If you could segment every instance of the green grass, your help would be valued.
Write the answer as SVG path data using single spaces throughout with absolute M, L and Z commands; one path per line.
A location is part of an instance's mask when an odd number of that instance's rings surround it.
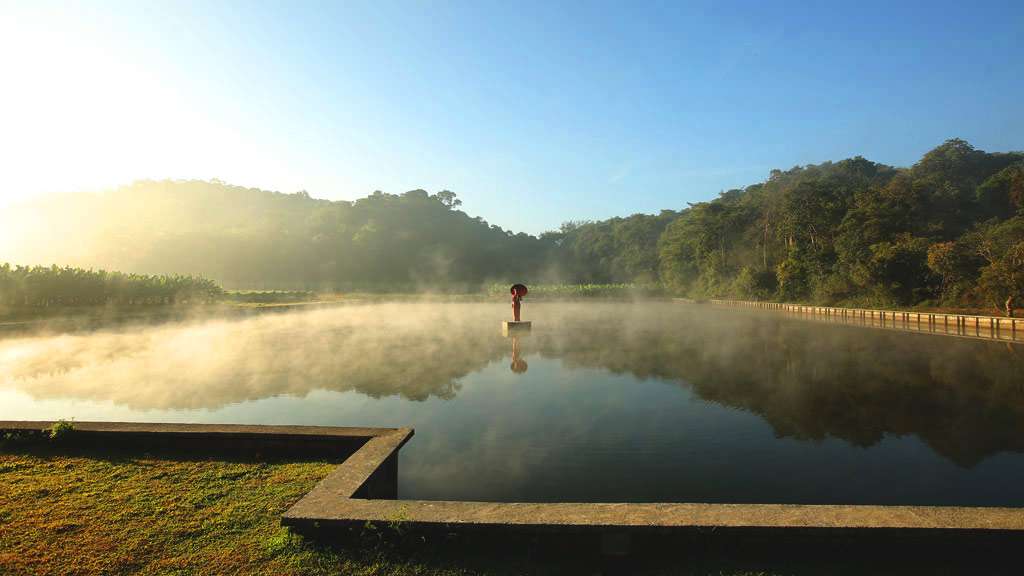
M 314 548 L 288 540 L 277 523 L 277 515 L 312 486 L 331 469 L 333 462 L 272 463 L 201 460 L 170 460 L 151 457 L 64 455 L 50 447 L 27 453 L 0 452 L 0 573 L 27 574 L 108 573 L 226 573 L 258 567 L 265 573 L 319 573 L 299 568 L 305 565 L 316 566 L 321 558 Z
M 871 574 L 950 573 L 935 549 L 926 554 L 906 550 L 899 562 L 885 560 L 891 553 L 873 558 L 855 550 L 812 559 L 819 544 L 749 549 L 745 544 L 728 545 L 704 539 L 645 548 L 631 557 L 611 562 L 597 553 L 593 540 L 549 542 L 550 536 L 519 535 L 481 536 L 453 533 L 418 533 L 408 529 L 400 512 L 389 522 L 354 530 L 343 537 L 331 536 L 311 540 L 280 526 L 279 515 L 309 490 L 337 464 L 332 460 L 288 461 L 251 458 L 200 457 L 176 453 L 148 454 L 77 446 L 75 432 L 70 431 L 54 440 L 46 433 L 12 435 L 0 441 L 0 575 L 97 574 L 211 574 L 436 576 L 617 573 L 740 576 L 799 574 Z M 982 569 L 977 556 L 969 556 L 966 565 Z M 921 561 L 934 555 L 930 564 Z
M 424 541 L 415 546 L 389 543 L 386 538 L 399 524 L 374 528 L 345 547 L 310 541 L 280 526 L 278 516 L 331 470 L 336 462 L 261 462 L 252 460 L 172 459 L 147 455 L 76 453 L 51 442 L 43 447 L 4 449 L 0 454 L 0 574 L 247 574 L 462 575 L 488 572 L 471 564 L 487 559 L 440 557 Z M 500 566 L 493 567 L 496 574 L 523 573 Z
M 508 540 L 479 542 L 446 535 L 428 537 L 407 532 L 401 517 L 379 526 L 368 526 L 340 541 L 307 539 L 280 526 L 279 516 L 331 470 L 336 461 L 269 461 L 144 454 L 73 447 L 70 431 L 54 440 L 48 434 L 14 435 L 0 442 L 0 575 L 91 574 L 247 574 L 292 575 L 348 574 L 356 575 L 433 576 L 600 573 L 599 556 L 573 557 L 557 551 L 541 557 L 528 553 L 531 543 L 510 544 Z
M 316 292 L 310 291 L 253 290 L 231 290 L 225 292 L 222 297 L 222 301 L 242 303 L 283 303 L 306 302 L 318 300 L 319 296 Z

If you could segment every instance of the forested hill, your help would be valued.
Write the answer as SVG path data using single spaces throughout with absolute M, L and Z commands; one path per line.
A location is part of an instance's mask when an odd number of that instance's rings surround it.
M 477 284 L 487 280 L 523 275 L 543 267 L 545 255 L 541 240 L 527 234 L 512 234 L 456 209 L 460 201 L 447 190 L 431 195 L 421 189 L 395 195 L 378 192 L 354 202 L 317 200 L 305 193 L 285 194 L 228 185 L 218 181 L 143 181 L 103 194 L 64 194 L 22 207 L 6 219 L 16 229 L 10 246 L 21 247 L 13 254 L 0 253 L 0 261 L 43 262 L 160 274 L 189 273 L 212 278 L 231 288 L 348 289 L 355 287 L 394 287 Z
M 1024 298 L 1024 153 L 985 153 L 960 140 L 951 140 L 928 152 L 909 169 L 895 169 L 859 158 L 771 173 L 769 181 L 725 193 L 712 202 L 693 205 L 669 225 L 660 241 L 661 278 L 677 291 L 701 296 L 724 295 L 747 298 L 853 304 L 903 306 L 924 303 L 1004 308 L 1009 298 Z
M 571 222 L 538 237 L 512 233 L 462 212 L 454 193 L 417 190 L 398 195 L 379 193 L 353 202 L 317 200 L 305 193 L 285 194 L 203 181 L 143 181 L 108 193 L 53 196 L 3 213 L 0 223 L 0 261 L 87 266 L 153 274 L 199 274 L 233 288 L 349 289 L 353 288 L 466 287 L 510 279 L 579 282 L 662 281 L 675 292 L 700 297 L 717 296 L 882 305 L 908 305 L 927 301 L 952 305 L 1005 306 L 1008 297 L 1024 298 L 1024 153 L 985 153 L 960 140 L 950 140 L 926 154 L 910 168 L 893 168 L 860 157 L 772 172 L 767 181 L 724 193 L 714 200 L 662 212 L 596 222 Z

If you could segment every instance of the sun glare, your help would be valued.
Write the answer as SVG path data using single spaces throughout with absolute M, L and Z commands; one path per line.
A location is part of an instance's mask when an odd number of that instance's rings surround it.
M 0 91 L 0 113 L 3 129 L 0 135 L 0 157 L 4 157 L 4 186 L 0 193 L 0 203 L 16 202 L 40 193 L 103 189 L 144 178 L 209 178 L 222 175 L 253 156 L 252 146 L 238 133 L 229 128 L 201 98 L 200 88 L 186 82 L 185 72 L 154 48 L 165 39 L 155 38 L 148 44 L 144 34 L 113 34 L 111 16 L 73 14 L 66 9 L 46 11 L 27 7 L 6 9 L 15 12 L 0 20 L 0 51 L 4 56 L 4 90 Z M 83 17 L 98 19 L 95 26 L 83 26 L 73 20 Z

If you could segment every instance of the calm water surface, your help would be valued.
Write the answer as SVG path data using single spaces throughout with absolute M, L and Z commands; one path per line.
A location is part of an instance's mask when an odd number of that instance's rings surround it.
M 1024 506 L 1024 346 L 808 322 L 774 313 L 724 310 L 672 303 L 639 304 L 536 304 L 526 308 L 534 333 L 514 340 L 501 336 L 499 324 L 507 308 L 498 304 L 397 304 L 353 305 L 327 310 L 34 337 L 9 335 L 0 340 L 0 419 L 55 419 L 256 423 L 415 427 L 416 435 L 400 454 L 400 497 L 500 501 L 635 501 L 920 504 Z

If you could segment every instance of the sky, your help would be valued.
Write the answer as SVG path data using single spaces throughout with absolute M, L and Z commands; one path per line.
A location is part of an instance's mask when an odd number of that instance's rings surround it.
M 766 178 L 770 170 L 859 156 L 904 167 L 947 139 L 959 137 L 986 151 L 1024 150 L 1024 2 L 680 2 L 419 2 L 361 1 L 329 2 L 60 2 L 0 0 L 0 207 L 45 193 L 112 188 L 139 179 L 211 179 L 284 192 L 307 191 L 314 197 L 353 200 L 377 190 L 395 193 L 417 188 L 455 191 L 467 212 L 514 231 L 540 233 L 568 220 L 598 219 L 681 207 Z

